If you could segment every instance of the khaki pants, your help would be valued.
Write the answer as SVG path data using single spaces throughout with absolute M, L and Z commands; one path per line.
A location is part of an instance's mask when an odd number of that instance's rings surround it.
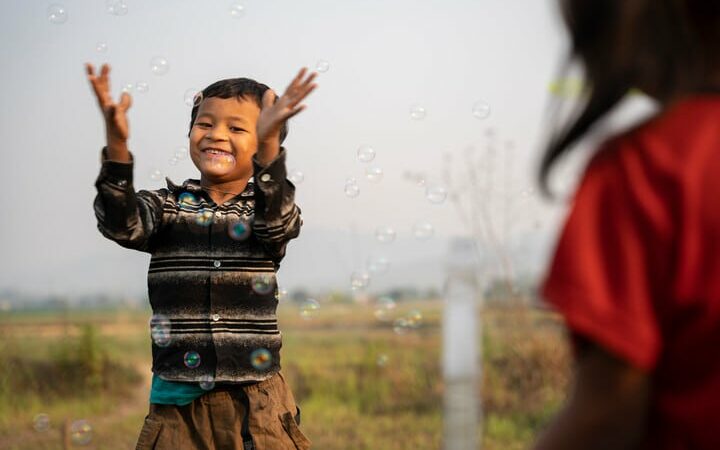
M 278 373 L 269 379 L 256 384 L 227 388 L 219 387 L 184 406 L 151 404 L 138 440 L 136 450 L 191 450 L 305 450 L 310 449 L 310 442 L 299 429 L 300 415 L 293 396 L 282 374 Z

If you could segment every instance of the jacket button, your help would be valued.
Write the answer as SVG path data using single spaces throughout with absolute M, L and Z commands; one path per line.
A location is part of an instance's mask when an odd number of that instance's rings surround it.
M 265 182 L 267 182 L 271 180 L 271 175 L 267 173 L 265 173 L 260 176 L 260 181 Z
M 218 321 L 220 319 L 220 315 L 216 313 L 212 315 L 212 320 L 214 321 Z
M 216 259 L 213 263 L 213 264 L 215 268 L 219 268 L 221 265 L 221 261 L 217 260 Z

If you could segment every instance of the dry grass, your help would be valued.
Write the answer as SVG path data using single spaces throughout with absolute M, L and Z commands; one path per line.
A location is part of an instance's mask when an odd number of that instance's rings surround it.
M 284 337 L 283 368 L 303 411 L 302 428 L 318 449 L 369 450 L 434 449 L 441 448 L 443 385 L 440 364 L 442 302 L 426 302 L 399 305 L 397 315 L 417 307 L 425 316 L 421 328 L 405 335 L 394 334 L 391 323 L 377 321 L 369 305 L 323 305 L 318 316 L 309 321 L 301 318 L 295 305 L 285 305 L 280 310 L 280 322 Z M 92 449 L 132 449 L 147 408 L 149 364 L 148 312 L 106 312 L 93 314 L 13 316 L 0 320 L 0 335 L 7 368 L 0 373 L 0 449 L 29 449 L 58 448 L 58 424 L 67 419 L 87 418 L 95 428 Z M 568 353 L 562 328 L 551 314 L 519 308 L 487 309 L 483 314 L 483 351 L 482 404 L 485 449 L 525 449 L 563 399 L 568 377 Z M 60 348 L 76 348 L 83 338 L 83 324 L 92 324 L 96 333 L 94 374 L 101 377 L 88 385 L 87 372 L 77 368 L 87 363 L 70 355 L 61 356 Z M 39 412 L 48 413 L 54 426 L 49 432 L 39 433 L 32 429 L 32 417 Z M 62 377 L 67 390 L 60 393 L 46 390 Z M 63 359 L 71 362 L 72 370 L 52 364 Z M 387 360 L 383 366 L 376 363 L 381 356 Z

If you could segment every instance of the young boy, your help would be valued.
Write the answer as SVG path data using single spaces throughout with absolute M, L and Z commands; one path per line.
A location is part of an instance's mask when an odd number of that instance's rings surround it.
M 281 334 L 277 328 L 275 275 L 289 240 L 297 236 L 302 222 L 299 209 L 294 202 L 294 186 L 286 179 L 285 150 L 280 146 L 287 133 L 286 120 L 305 109 L 301 103 L 315 87 L 314 76 L 302 68 L 279 99 L 269 87 L 245 78 L 218 81 L 201 91 L 192 110 L 189 137 L 190 157 L 200 172 L 200 180 L 189 179 L 179 186 L 167 179 L 167 189 L 133 191 L 133 158 L 127 147 L 128 131 L 127 111 L 132 98 L 126 93 L 114 104 L 109 91 L 109 67 L 104 64 L 97 76 L 92 65 L 86 64 L 87 74 L 105 118 L 107 145 L 102 152 L 102 168 L 96 183 L 98 193 L 93 204 L 101 233 L 122 246 L 152 254 L 148 276 L 149 299 L 154 313 L 151 322 L 153 373 L 150 406 L 136 449 L 249 449 L 262 450 L 309 449 L 310 443 L 299 429 L 300 411 L 280 371 Z

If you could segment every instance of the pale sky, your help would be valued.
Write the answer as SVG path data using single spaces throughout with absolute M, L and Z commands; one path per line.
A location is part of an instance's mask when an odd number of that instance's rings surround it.
M 136 157 L 135 189 L 156 189 L 164 185 L 148 176 L 155 167 L 176 182 L 199 175 L 189 158 L 172 167 L 168 162 L 177 147 L 185 145 L 190 110 L 182 99 L 187 89 L 204 87 L 218 79 L 241 76 L 255 78 L 281 92 L 299 67 L 327 61 L 330 69 L 319 75 L 319 87 L 307 100 L 307 110 L 292 120 L 287 142 L 289 169 L 302 171 L 305 180 L 297 185 L 297 202 L 303 210 L 305 235 L 322 243 L 323 234 L 371 235 L 378 226 L 389 225 L 398 231 L 398 242 L 412 238 L 412 225 L 423 219 L 435 227 L 435 243 L 416 243 L 437 253 L 443 239 L 465 233 L 451 204 L 428 203 L 422 190 L 402 177 L 405 172 L 426 172 L 429 182 L 442 184 L 443 153 L 460 156 L 466 147 L 482 145 L 487 128 L 494 129 L 500 152 L 506 142 L 514 143 L 512 165 L 503 176 L 513 193 L 533 186 L 535 166 L 547 127 L 548 88 L 562 59 L 565 43 L 553 0 L 351 1 L 322 0 L 156 1 L 125 0 L 129 10 L 123 17 L 109 14 L 103 1 L 69 0 L 55 2 L 10 2 L 0 16 L 1 78 L 5 103 L 0 122 L 3 144 L 2 257 L 0 261 L 0 288 L 35 291 L 82 291 L 89 273 L 131 265 L 139 286 L 143 286 L 148 257 L 134 254 L 103 238 L 97 231 L 92 206 L 104 132 L 102 119 L 84 76 L 83 62 L 111 63 L 114 93 L 127 83 L 147 82 L 148 93 L 133 92 L 134 104 L 129 113 L 131 137 L 129 147 Z M 528 220 L 542 216 L 544 229 L 536 236 L 542 248 L 552 241 L 562 206 L 539 206 Z M 304 268 L 305 254 L 291 255 L 284 268 L 297 285 L 308 285 L 316 275 Z M 369 251 L 363 243 L 355 243 L 353 254 L 338 255 L 348 268 L 361 264 Z M 355 150 L 365 143 L 378 152 L 371 164 L 359 163 Z M 47 19 L 50 4 L 63 5 L 68 19 L 59 25 Z M 170 71 L 160 76 L 151 73 L 150 62 L 156 55 L 167 59 Z M 369 165 L 380 167 L 385 175 L 379 184 L 368 183 L 363 172 Z M 357 177 L 361 194 L 352 200 L 343 193 L 347 177 Z M 473 104 L 480 100 L 491 106 L 490 117 L 480 120 L 472 115 Z M 425 108 L 426 118 L 414 121 L 409 114 L 414 104 Z M 235 2 L 244 6 L 244 16 L 238 19 L 228 13 Z M 102 42 L 106 52 L 96 50 Z

